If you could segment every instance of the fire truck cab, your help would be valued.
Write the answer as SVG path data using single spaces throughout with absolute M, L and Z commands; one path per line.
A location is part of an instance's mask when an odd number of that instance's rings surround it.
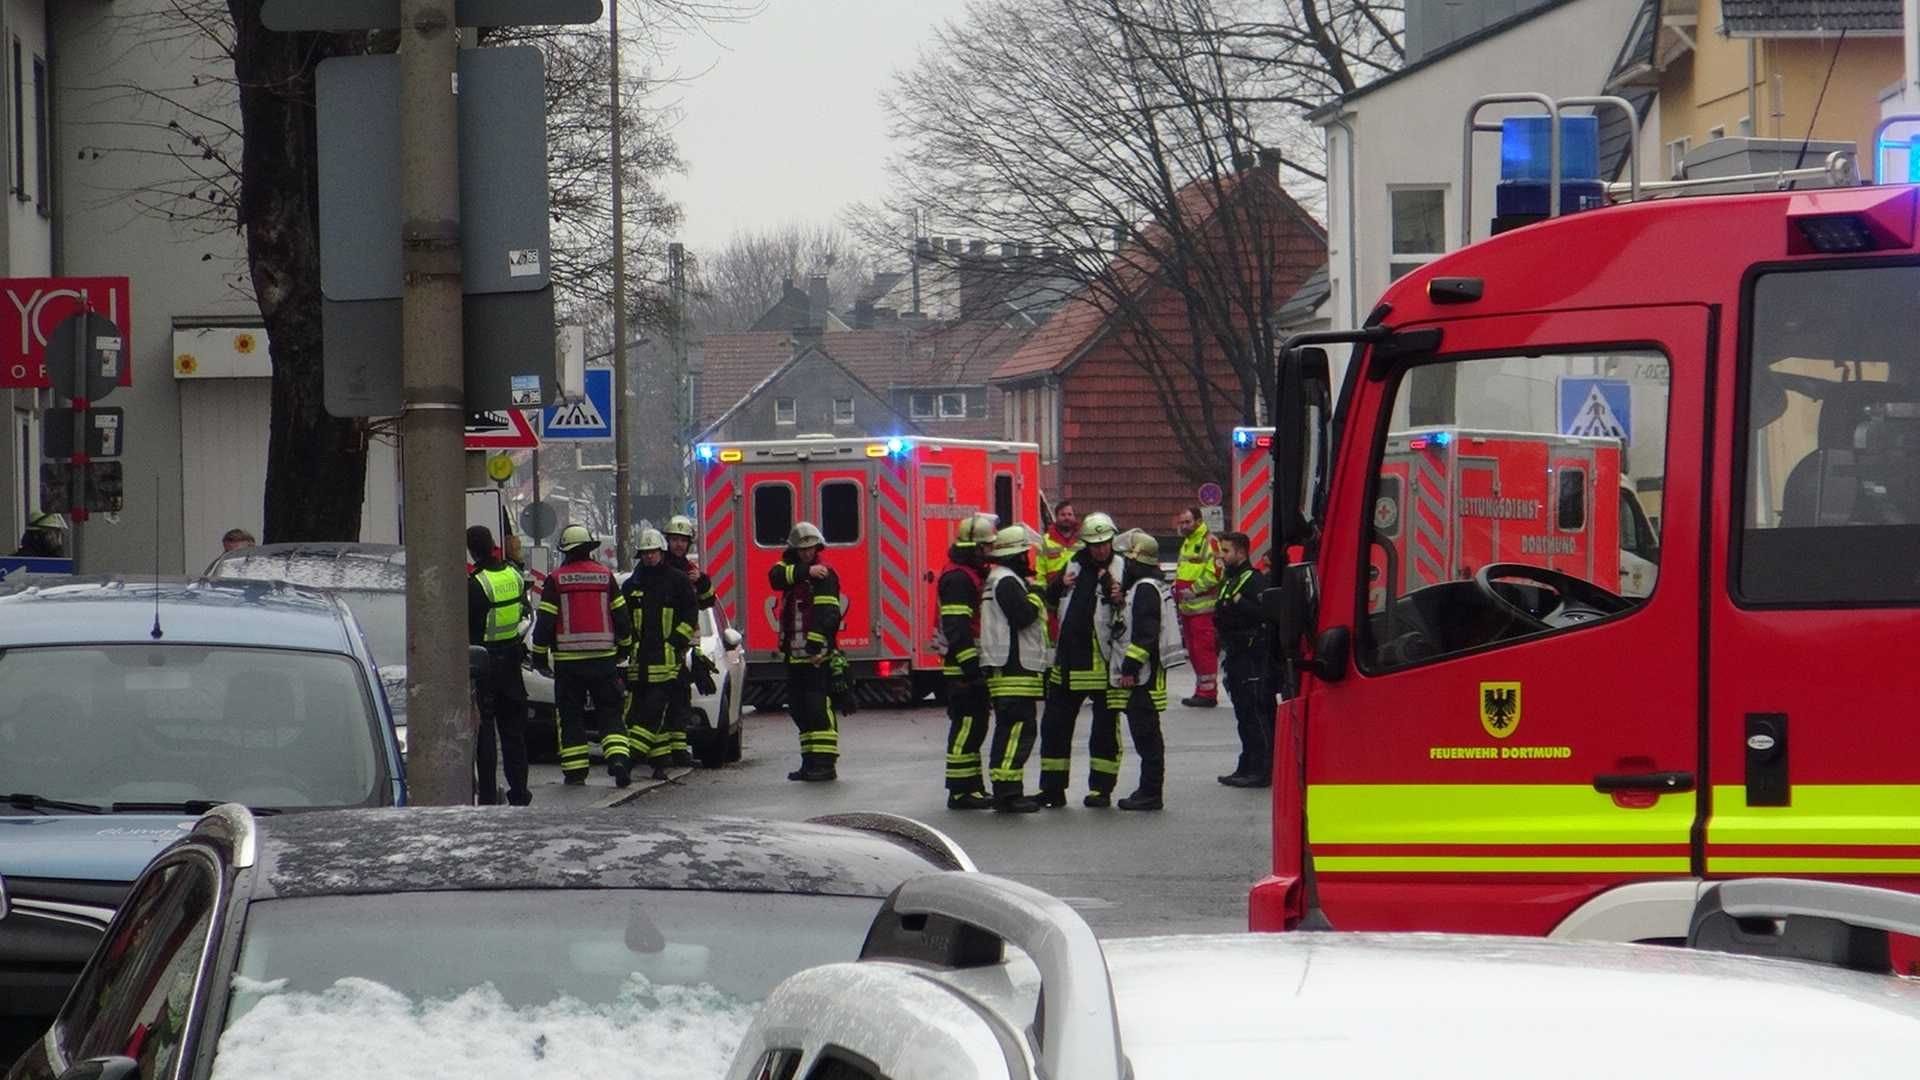
M 1630 203 L 1548 219 L 1457 250 L 1394 282 L 1360 330 L 1299 336 L 1281 351 L 1277 380 L 1271 526 L 1279 584 L 1264 597 L 1295 678 L 1277 716 L 1272 875 L 1252 889 L 1249 920 L 1261 931 L 1327 923 L 1341 930 L 1444 930 L 1645 940 L 1685 937 L 1687 912 L 1708 881 L 1750 875 L 1834 878 L 1920 893 L 1920 766 L 1913 726 L 1920 676 L 1920 187 L 1857 186 Z M 1604 533 L 1627 523 L 1601 496 L 1618 472 L 1659 529 L 1658 572 L 1642 595 L 1623 585 Z M 1558 528 L 1564 477 L 1584 467 L 1586 550 L 1531 552 Z M 1598 398 L 1626 438 L 1566 440 L 1566 411 Z M 1507 444 L 1498 469 L 1468 468 L 1474 434 Z M 1407 544 L 1413 524 L 1466 531 L 1466 541 Z M 1420 485 L 1452 491 L 1453 514 L 1423 508 Z M 1339 380 L 1323 344 L 1353 348 Z M 1498 530 L 1523 518 L 1539 523 L 1515 536 Z
M 1039 448 L 1033 444 L 919 437 L 801 437 L 785 440 L 699 444 L 692 453 L 705 562 L 718 602 L 743 635 L 749 668 L 743 704 L 774 705 L 784 698 L 785 674 L 777 623 L 778 596 L 767 584 L 769 570 L 784 554 L 790 529 L 797 521 L 813 521 L 826 537 L 825 560 L 840 578 L 844 601 L 839 641 L 857 688 L 871 700 L 909 700 L 936 689 L 942 662 L 929 643 L 936 626 L 934 584 L 960 522 L 974 513 L 990 513 L 1006 524 L 1040 522 Z

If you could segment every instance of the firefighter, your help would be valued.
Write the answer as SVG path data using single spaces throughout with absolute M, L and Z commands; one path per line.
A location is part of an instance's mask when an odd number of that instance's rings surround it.
M 1038 554 L 1034 560 L 1035 574 L 1043 585 L 1050 586 L 1064 572 L 1067 565 L 1084 544 L 1080 534 L 1080 523 L 1072 502 L 1063 498 L 1053 509 L 1053 519 L 1043 537 Z
M 627 744 L 635 765 L 644 760 L 651 766 L 653 779 L 667 779 L 669 766 L 680 767 L 692 764 L 684 723 L 672 714 L 672 701 L 686 673 L 682 662 L 694 638 L 698 604 L 694 586 L 684 573 L 668 565 L 669 542 L 658 529 L 642 529 L 636 547 L 636 567 L 621 588 L 633 626 L 634 646 L 628 680 L 631 689 L 625 723 Z M 626 777 L 616 772 L 616 785 L 626 786 Z
M 1130 811 L 1156 811 L 1163 808 L 1165 749 L 1160 717 L 1167 704 L 1166 675 L 1161 651 L 1162 609 L 1170 595 L 1158 565 L 1159 549 L 1156 539 L 1142 531 L 1133 534 L 1123 561 L 1121 579 L 1113 583 L 1105 616 L 1105 647 L 1111 684 L 1106 693 L 1109 709 L 1126 717 L 1131 738 L 1140 758 L 1140 780 L 1134 793 L 1117 801 L 1120 809 Z
M 585 784 L 590 765 L 583 710 L 590 698 L 603 728 L 602 745 L 610 774 L 619 782 L 628 772 L 630 751 L 621 724 L 625 699 L 619 661 L 631 647 L 629 612 L 613 572 L 593 558 L 601 542 L 585 527 L 574 523 L 562 531 L 559 544 L 565 560 L 545 578 L 533 634 L 532 647 L 535 669 L 553 678 L 559 725 L 560 762 L 566 785 Z
M 1034 813 L 1041 808 L 1039 800 L 1024 794 L 1025 766 L 1036 737 L 1037 703 L 1043 698 L 1048 649 L 1046 606 L 1042 591 L 1032 587 L 1031 543 L 1025 526 L 1015 525 L 998 531 L 989 552 L 991 564 L 981 600 L 980 627 L 981 664 L 985 667 L 995 726 L 989 756 L 994 811 L 1008 813 Z
M 1097 611 L 1101 598 L 1117 587 L 1123 569 L 1112 547 L 1117 532 L 1110 517 L 1098 512 L 1088 515 L 1078 532 L 1083 545 L 1049 587 L 1048 597 L 1056 611 L 1059 635 L 1047 679 L 1047 693 L 1041 725 L 1040 803 L 1045 808 L 1065 807 L 1073 735 L 1082 702 L 1093 700 L 1093 725 L 1089 738 L 1089 791 L 1082 804 L 1094 808 L 1109 807 L 1120 764 L 1118 719 L 1107 703 L 1108 678 Z
M 703 610 L 712 608 L 716 602 L 711 577 L 695 566 L 689 555 L 697 531 L 693 521 L 685 515 L 673 515 L 662 530 L 667 544 L 666 565 L 687 577 L 695 591 L 698 609 Z
M 1221 572 L 1218 546 L 1203 520 L 1199 507 L 1188 507 L 1177 514 L 1172 525 L 1182 539 L 1173 589 L 1180 617 L 1182 639 L 1194 670 L 1196 685 L 1194 695 L 1182 700 L 1182 704 L 1191 707 L 1211 708 L 1217 706 L 1218 645 L 1215 637 L 1213 616 L 1220 586 Z
M 496 739 L 507 782 L 507 802 L 517 807 L 531 804 L 525 739 L 526 693 L 522 672 L 524 653 L 521 624 L 531 613 L 527 590 L 518 570 L 495 555 L 491 531 L 478 524 L 467 529 L 466 544 L 475 566 L 468 579 L 469 643 L 486 647 L 490 658 L 487 677 L 476 689 L 481 720 L 476 754 L 477 800 L 482 806 L 498 803 L 496 780 Z
M 842 613 L 840 585 L 836 574 L 821 559 L 825 539 L 818 528 L 809 522 L 794 524 L 781 560 L 769 568 L 770 585 L 781 594 L 779 620 L 782 648 L 788 667 L 787 705 L 799 732 L 802 766 L 788 775 L 789 781 L 820 782 L 836 780 L 839 751 L 837 719 L 831 693 L 831 662 L 837 648 L 837 633 Z
M 60 514 L 43 512 L 30 520 L 20 539 L 18 549 L 13 554 L 18 557 L 60 558 L 65 556 L 67 529 L 66 519 Z
M 939 650 L 943 656 L 949 726 L 945 759 L 945 782 L 949 810 L 990 809 L 993 801 L 986 793 L 981 749 L 989 727 L 990 695 L 980 656 L 979 641 L 982 599 L 987 567 L 987 550 L 996 538 L 996 520 L 988 514 L 974 514 L 961 522 L 948 552 L 948 564 L 937 580 Z
M 694 593 L 698 610 L 711 609 L 715 603 L 715 594 L 710 577 L 697 566 L 690 554 L 696 531 L 693 521 L 685 515 L 673 515 L 662 531 L 668 544 L 664 564 L 687 578 Z M 690 655 L 690 665 L 674 680 L 668 715 L 670 729 L 684 734 L 688 729 L 692 713 L 691 699 L 693 684 L 699 683 L 703 693 L 713 694 L 718 669 L 704 651 L 694 648 Z
M 1216 778 L 1223 785 L 1242 788 L 1263 788 L 1271 786 L 1273 727 L 1275 704 L 1271 674 L 1271 648 L 1266 621 L 1259 607 L 1259 597 L 1266 587 L 1266 578 L 1250 561 L 1250 541 L 1244 533 L 1228 532 L 1219 537 L 1226 572 L 1214 616 L 1218 638 L 1224 649 L 1226 682 L 1233 706 L 1242 750 L 1233 773 Z

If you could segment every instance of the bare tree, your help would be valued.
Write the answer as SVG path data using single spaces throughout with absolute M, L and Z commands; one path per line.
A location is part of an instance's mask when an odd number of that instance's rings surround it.
M 871 279 L 872 260 L 856 238 L 837 225 L 793 222 L 760 230 L 736 232 L 722 247 L 697 259 L 689 283 L 689 323 L 698 334 L 745 330 L 782 297 L 783 284 L 790 282 L 803 289 L 812 275 L 826 275 L 834 303 L 849 302 Z
M 1371 0 L 1294 0 L 1285 6 L 1238 0 L 980 0 L 963 19 L 943 26 L 918 61 L 898 74 L 884 101 L 894 121 L 893 197 L 855 216 L 856 228 L 875 244 L 898 235 L 897 222 L 911 218 L 939 231 L 1033 248 L 1070 296 L 1054 320 L 1093 310 L 1153 386 L 1183 455 L 1182 470 L 1197 481 L 1224 476 L 1231 423 L 1254 421 L 1263 398 L 1273 340 L 1267 317 L 1324 252 L 1324 233 L 1285 191 L 1282 183 L 1321 183 L 1297 114 L 1395 62 L 1397 14 L 1385 9 L 1358 11 Z

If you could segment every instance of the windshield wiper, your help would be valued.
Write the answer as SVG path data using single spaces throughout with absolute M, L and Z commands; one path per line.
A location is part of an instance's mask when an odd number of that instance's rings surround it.
M 16 809 L 29 810 L 37 810 L 44 814 L 54 810 L 76 813 L 99 814 L 104 812 L 103 808 L 95 804 L 58 800 L 31 793 L 9 793 L 5 797 L 9 806 Z
M 171 802 L 114 802 L 111 807 L 113 813 L 170 812 L 194 815 L 201 815 L 232 800 L 186 800 Z M 282 813 L 277 807 L 247 807 L 255 816 L 269 816 Z

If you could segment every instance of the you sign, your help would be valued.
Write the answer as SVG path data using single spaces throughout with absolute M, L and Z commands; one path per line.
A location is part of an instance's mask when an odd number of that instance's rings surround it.
M 0 279 L 0 369 L 0 389 L 42 388 L 49 386 L 45 357 L 48 338 L 59 324 L 72 315 L 91 308 L 122 328 L 123 334 L 131 330 L 129 278 L 122 277 L 93 278 L 24 278 Z M 131 386 L 130 352 L 123 352 L 118 385 Z M 129 342 L 123 339 L 122 348 L 129 349 Z

